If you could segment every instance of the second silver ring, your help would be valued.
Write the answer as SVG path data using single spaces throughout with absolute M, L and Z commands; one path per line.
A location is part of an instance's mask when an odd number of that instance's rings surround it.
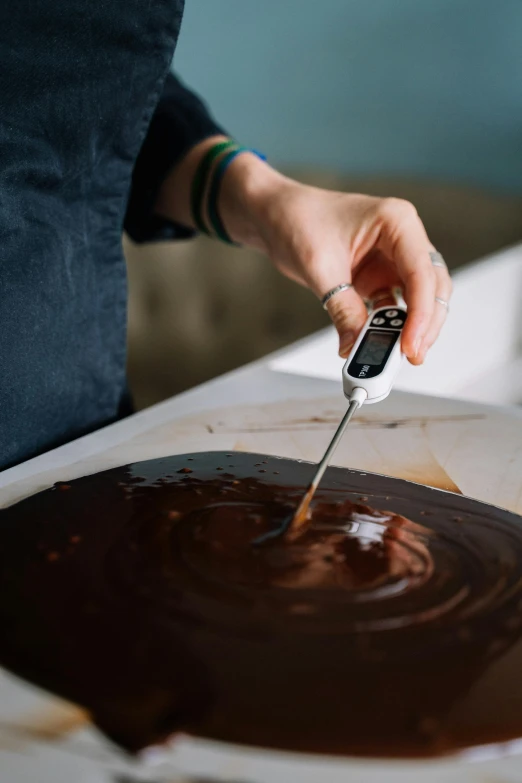
M 436 296 L 434 301 L 440 304 L 444 307 L 445 307 L 448 312 L 449 310 L 449 303 L 448 301 L 443 299 L 440 297 Z
M 447 270 L 447 265 L 441 253 L 437 251 L 432 251 L 429 253 L 431 262 L 434 267 L 438 267 Z

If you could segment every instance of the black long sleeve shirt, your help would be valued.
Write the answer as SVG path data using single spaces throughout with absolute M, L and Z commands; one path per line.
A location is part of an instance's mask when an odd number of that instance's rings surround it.
M 98 3 L 85 0 L 5 0 L 0 6 L 0 466 L 4 468 L 117 419 L 130 409 L 125 374 L 126 346 L 126 272 L 121 243 L 123 227 L 136 242 L 188 236 L 191 232 L 153 215 L 157 190 L 170 169 L 194 144 L 220 131 L 199 99 L 169 73 L 182 18 L 183 0 L 107 0 Z

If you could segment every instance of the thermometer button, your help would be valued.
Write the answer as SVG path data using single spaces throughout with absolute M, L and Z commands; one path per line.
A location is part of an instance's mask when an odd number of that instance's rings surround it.
M 399 314 L 397 310 L 389 310 L 384 314 L 389 318 L 394 318 Z
M 398 327 L 402 326 L 403 322 L 403 320 L 398 318 L 396 319 L 391 320 L 390 325 L 394 327 Z
M 372 325 L 379 326 L 383 325 L 385 323 L 385 319 L 381 317 L 375 317 L 372 321 Z

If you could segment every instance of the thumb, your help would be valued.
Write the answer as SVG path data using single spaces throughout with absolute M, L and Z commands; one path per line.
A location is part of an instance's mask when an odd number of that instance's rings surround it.
M 339 355 L 344 358 L 347 357 L 357 337 L 367 318 L 367 309 L 362 299 L 352 287 L 350 289 L 341 291 L 333 296 L 327 303 L 326 308 L 335 327 L 336 327 L 339 337 Z

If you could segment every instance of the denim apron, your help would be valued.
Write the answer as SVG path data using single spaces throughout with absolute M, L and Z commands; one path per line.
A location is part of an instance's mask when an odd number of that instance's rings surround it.
M 1 469 L 111 422 L 131 411 L 126 382 L 126 270 L 121 241 L 138 157 L 164 89 L 181 22 L 183 1 L 175 0 L 4 0 L 0 5 L 0 466 Z M 171 109 L 184 100 L 201 137 L 214 128 L 197 99 L 170 76 Z M 142 162 L 143 173 L 153 169 L 158 179 L 171 162 L 151 140 L 149 158 Z M 140 210 L 140 200 L 152 198 L 153 187 L 140 182 L 132 199 L 134 214 Z M 181 121 L 186 138 L 181 141 L 189 147 L 191 122 Z M 168 136 L 160 126 L 159 137 Z

